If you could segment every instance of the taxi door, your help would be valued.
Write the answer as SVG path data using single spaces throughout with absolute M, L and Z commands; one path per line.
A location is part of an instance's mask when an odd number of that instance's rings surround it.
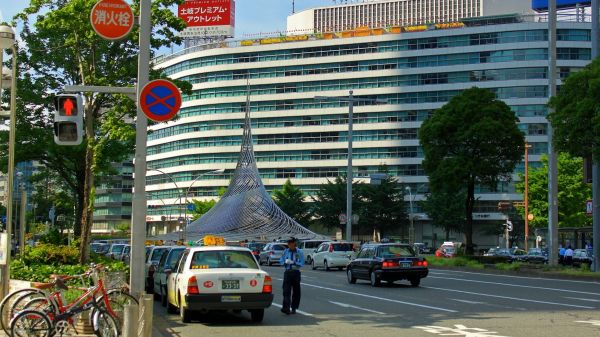
M 189 249 L 186 249 L 181 256 L 177 264 L 177 268 L 170 274 L 167 281 L 168 285 L 168 301 L 175 304 L 179 307 L 180 305 L 178 295 L 177 297 L 179 286 L 179 281 L 180 277 L 179 276 L 183 271 L 187 258 L 189 254 Z

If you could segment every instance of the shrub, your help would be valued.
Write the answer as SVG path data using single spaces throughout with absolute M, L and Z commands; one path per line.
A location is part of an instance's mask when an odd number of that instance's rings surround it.
M 27 247 L 22 257 L 25 264 L 52 264 L 50 265 L 67 264 L 72 265 L 78 263 L 79 252 L 77 248 L 72 246 L 68 246 L 47 244 L 42 244 L 35 247 Z
M 514 263 L 498 263 L 495 265 L 496 269 L 501 270 L 512 271 L 516 271 L 520 269 L 521 267 L 521 263 L 516 262 Z

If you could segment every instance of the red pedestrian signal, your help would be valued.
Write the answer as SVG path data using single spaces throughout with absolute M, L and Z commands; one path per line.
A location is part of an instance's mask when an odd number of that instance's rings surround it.
M 56 97 L 56 111 L 54 121 L 54 139 L 56 144 L 61 145 L 78 145 L 82 143 L 83 139 L 83 99 L 81 95 L 60 95 Z

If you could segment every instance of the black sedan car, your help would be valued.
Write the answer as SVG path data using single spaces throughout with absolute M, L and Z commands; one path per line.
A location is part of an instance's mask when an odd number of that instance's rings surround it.
M 523 255 L 519 256 L 518 261 L 523 262 L 525 262 L 537 264 L 544 264 L 548 263 L 548 256 L 544 254 L 544 252 L 539 248 L 531 248 L 526 255 Z
M 573 266 L 580 266 L 586 264 L 590 267 L 593 263 L 593 258 L 589 251 L 585 249 L 577 249 L 574 251 L 573 260 Z
M 359 279 L 369 280 L 372 286 L 376 287 L 380 285 L 382 280 L 391 283 L 401 280 L 408 280 L 414 288 L 420 285 L 420 280 L 428 275 L 428 263 L 426 259 L 418 256 L 410 245 L 404 244 L 384 244 L 379 243 L 375 244 L 367 244 L 362 247 L 356 258 L 349 263 L 347 267 L 347 278 L 349 283 L 354 284 Z

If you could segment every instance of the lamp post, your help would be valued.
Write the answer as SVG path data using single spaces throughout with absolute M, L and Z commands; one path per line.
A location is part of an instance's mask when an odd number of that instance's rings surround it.
M 415 218 L 419 218 L 421 216 L 415 216 L 413 210 L 413 203 L 419 191 L 419 188 L 423 186 L 422 184 L 421 186 L 417 187 L 414 197 L 412 194 L 412 190 L 410 186 L 406 186 L 405 188 L 409 193 L 410 212 L 409 217 L 410 224 L 409 233 L 409 244 L 414 244 L 414 220 Z
M 348 133 L 347 137 L 348 141 L 347 181 L 346 208 L 346 241 L 352 241 L 352 222 L 353 217 L 352 210 L 352 192 L 353 174 L 352 170 L 353 150 L 353 113 L 354 103 L 359 102 L 369 102 L 377 104 L 384 104 L 389 101 L 382 99 L 362 98 L 354 96 L 353 90 L 349 90 L 349 96 L 345 97 L 336 97 L 316 96 L 314 99 L 318 101 L 327 101 L 348 102 Z
M 529 224 L 529 215 L 528 206 L 529 208 L 528 195 L 529 190 L 528 183 L 528 161 L 529 149 L 532 146 L 526 142 L 525 145 L 525 163 L 524 178 L 525 182 L 524 193 L 524 208 L 525 212 L 524 219 L 525 217 L 524 242 L 524 247 L 525 251 L 528 251 Z
M 17 57 L 15 41 L 15 34 L 13 28 L 7 25 L 0 25 L 0 68 L 3 63 L 3 55 L 5 49 L 11 49 L 12 53 L 12 67 L 11 90 L 10 113 L 10 123 L 8 153 L 9 151 L 8 159 L 7 194 L 6 198 L 7 212 L 7 218 L 6 235 L 8 239 L 8 243 L 6 244 L 2 253 L 5 256 L 6 264 L 2 266 L 2 288 L 0 292 L 0 298 L 2 298 L 8 293 L 10 278 L 11 237 L 12 233 L 11 227 L 12 213 L 14 170 L 14 166 L 16 127 L 16 96 L 17 86 L 16 82 L 17 62 Z M 1 88 L 0 90 L 0 101 L 1 99 Z

